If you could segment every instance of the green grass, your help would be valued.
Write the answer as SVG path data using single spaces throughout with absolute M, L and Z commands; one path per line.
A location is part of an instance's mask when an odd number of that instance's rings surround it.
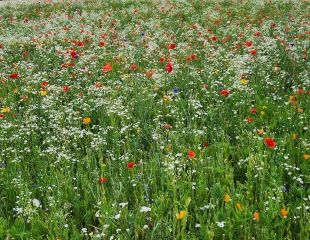
M 309 4 L 305 1 L 281 1 L 261 4 L 257 0 L 236 4 L 229 1 L 173 1 L 163 4 L 153 1 L 87 1 L 76 3 L 33 4 L 0 9 L 0 239 L 231 239 L 308 239 L 310 230 L 309 149 L 310 102 L 309 61 Z M 105 73 L 101 69 L 110 62 L 112 70 Z M 268 137 L 275 141 L 276 147 L 266 144 Z M 165 70 L 169 61 L 173 65 L 170 73 Z M 82 123 L 85 117 L 92 119 L 89 124 Z M 221 95 L 222 90 L 229 90 L 227 96 Z M 168 48 L 174 42 L 176 49 Z M 137 69 L 131 70 L 133 64 L 137 64 Z M 245 47 L 250 40 L 253 46 Z M 12 73 L 19 73 L 15 79 Z M 249 53 L 255 49 L 256 55 Z

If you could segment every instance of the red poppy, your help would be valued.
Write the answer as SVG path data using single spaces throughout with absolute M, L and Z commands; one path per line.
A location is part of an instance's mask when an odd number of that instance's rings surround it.
M 160 59 L 159 59 L 162 64 L 165 60 L 165 58 L 164 57 L 160 57 Z
M 69 86 L 65 85 L 63 87 L 63 91 L 66 92 L 70 91 L 69 90 Z
M 268 148 L 272 148 L 271 149 L 276 147 L 276 143 L 275 140 L 271 139 L 273 138 L 266 137 L 264 141 Z
M 208 142 L 204 142 L 206 143 L 203 143 L 203 147 L 209 147 L 209 143 Z
M 19 74 L 17 73 L 12 73 L 11 75 L 10 73 L 10 78 L 13 79 L 17 79 L 19 76 Z
M 196 60 L 197 58 L 197 53 L 196 55 L 195 53 L 191 55 L 191 60 Z
M 257 54 L 257 53 L 256 49 L 252 49 L 250 52 L 250 53 L 252 56 L 256 56 Z
M 196 155 L 194 151 L 190 150 L 188 152 L 188 157 L 191 159 L 195 158 Z
M 77 58 L 78 56 L 77 52 L 73 51 L 71 52 L 70 53 L 71 57 L 73 58 Z
M 167 73 L 171 73 L 173 69 L 172 65 L 173 64 L 169 62 L 168 64 L 167 62 L 166 69 Z
M 222 89 L 220 92 L 221 95 L 225 97 L 228 97 L 230 93 L 230 90 L 226 89 Z
M 135 70 L 137 69 L 137 64 L 133 64 L 130 66 L 130 70 L 134 71 Z
M 245 46 L 247 47 L 251 47 L 252 46 L 252 42 L 251 41 L 247 41 L 246 43 L 245 41 Z
M 5 117 L 5 115 L 4 114 L 0 114 L 0 120 L 4 119 Z
M 41 90 L 46 90 L 47 86 L 48 86 L 48 82 L 46 81 L 45 81 L 41 83 Z
M 211 39 L 213 42 L 216 42 L 217 38 L 217 36 L 212 36 Z
M 254 107 L 252 108 L 250 108 L 249 112 L 252 114 L 256 114 L 257 113 L 257 109 Z
M 84 46 L 83 45 L 83 42 L 80 41 L 79 40 L 77 45 L 80 47 Z
M 215 25 L 219 25 L 221 22 L 221 20 L 219 19 L 217 19 L 214 21 Z
M 165 124 L 165 129 L 169 129 L 168 130 L 172 128 L 172 126 L 168 123 Z
M 135 164 L 134 162 L 128 162 L 127 164 L 127 168 L 131 169 L 134 168 Z
M 250 123 L 254 122 L 253 121 L 253 118 L 247 118 L 247 122 Z
M 261 32 L 257 31 L 259 32 L 255 32 L 254 35 L 254 37 L 258 37 L 261 36 Z
M 102 41 L 100 41 L 99 44 L 100 47 L 104 47 L 105 43 Z
M 112 71 L 113 68 L 112 67 L 111 63 L 106 64 L 102 69 L 103 74 L 104 73 L 108 73 L 108 72 Z
M 176 46 L 173 42 L 171 45 L 170 43 L 169 49 L 173 50 L 174 48 L 175 50 Z
M 108 178 L 104 177 L 100 177 L 98 180 L 99 185 L 100 184 L 104 184 L 108 182 Z

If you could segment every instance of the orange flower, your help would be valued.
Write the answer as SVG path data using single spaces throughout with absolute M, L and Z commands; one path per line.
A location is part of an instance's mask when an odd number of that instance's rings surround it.
M 281 211 L 281 215 L 283 218 L 287 218 L 288 214 L 288 211 L 284 208 L 282 208 Z
M 297 138 L 297 137 L 296 133 L 293 133 L 292 136 L 292 140 L 296 140 Z
M 302 108 L 298 108 L 298 112 L 301 113 L 303 112 L 303 109 Z
M 253 216 L 253 220 L 258 221 L 259 221 L 259 212 L 257 211 L 255 212 L 254 212 Z
M 108 72 L 112 71 L 113 68 L 112 67 L 111 63 L 106 64 L 102 69 L 103 74 L 104 73 L 108 73 Z
M 231 198 L 229 194 L 225 194 L 224 199 L 225 202 L 227 203 L 231 201 Z
M 188 152 L 188 157 L 192 159 L 195 158 L 196 155 L 194 151 L 190 150 Z
M 239 201 L 236 205 L 236 207 L 240 210 L 242 210 L 242 206 Z
M 265 132 L 264 131 L 263 129 L 259 129 L 257 130 L 259 135 L 261 135 Z
M 91 118 L 87 117 L 83 118 L 83 124 L 87 125 L 88 124 L 91 122 Z
M 304 160 L 307 160 L 310 156 L 309 154 L 304 154 L 303 156 Z

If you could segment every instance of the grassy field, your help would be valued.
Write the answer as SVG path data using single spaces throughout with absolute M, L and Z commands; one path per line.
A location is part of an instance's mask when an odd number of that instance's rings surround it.
M 239 239 L 298 239 L 305 240 L 310 238 L 310 177 L 309 173 L 310 137 L 310 50 L 309 41 L 310 4 L 306 1 L 246 1 L 237 4 L 230 1 L 100 1 L 91 0 L 83 2 L 51 3 L 0 7 L 0 239 L 58 239 L 159 239 Z

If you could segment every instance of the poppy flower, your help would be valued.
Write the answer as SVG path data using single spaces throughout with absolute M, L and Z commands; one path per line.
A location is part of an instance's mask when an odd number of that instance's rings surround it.
M 248 118 L 246 119 L 247 123 L 252 123 L 253 122 L 253 118 Z
M 230 93 L 230 90 L 226 89 L 222 89 L 220 92 L 221 95 L 225 97 L 228 97 Z
M 208 142 L 204 142 L 206 143 L 203 143 L 203 147 L 207 147 L 205 148 L 209 147 L 209 143 Z
M 239 210 L 242 210 L 242 206 L 240 202 L 238 202 L 237 201 L 236 206 Z
M 105 44 L 104 41 L 100 41 L 99 44 L 100 47 L 104 47 Z
M 196 155 L 194 151 L 190 150 L 188 152 L 188 157 L 191 159 L 195 158 Z
M 257 53 L 256 49 L 252 49 L 250 52 L 250 53 L 252 56 L 256 56 L 257 54 Z
M 165 129 L 170 130 L 168 129 L 172 129 L 172 125 L 171 125 L 168 123 L 165 124 Z
M 249 112 L 252 114 L 256 114 L 257 113 L 257 109 L 254 107 L 252 108 L 250 108 Z
M 258 221 L 259 221 L 259 212 L 255 211 L 257 212 L 254 212 L 253 216 L 253 220 Z
M 173 63 L 168 62 L 170 63 L 167 63 L 166 67 L 166 71 L 167 73 L 171 73 L 173 69 L 172 64 Z
M 69 90 L 69 86 L 65 85 L 63 87 L 63 91 L 66 92 L 70 91 Z
M 220 19 L 216 19 L 214 22 L 215 25 L 219 25 L 221 22 L 221 20 Z
M 261 36 L 261 32 L 258 31 L 254 33 L 254 37 L 258 37 Z
M 176 48 L 176 44 L 173 43 L 169 45 L 169 49 L 174 50 Z
M 73 51 L 70 53 L 71 57 L 71 58 L 76 59 L 78 58 L 78 53 L 74 51 Z
M 79 41 L 78 40 L 78 45 L 77 43 L 78 47 L 82 47 L 83 46 L 83 42 Z
M 127 168 L 131 169 L 134 168 L 135 164 L 134 162 L 128 162 L 127 164 Z
M 216 42 L 217 38 L 217 36 L 212 36 L 211 39 L 213 42 Z
M 165 62 L 165 58 L 164 57 L 160 57 L 160 59 L 159 59 L 161 63 Z
M 265 132 L 264 131 L 263 129 L 259 129 L 257 130 L 259 135 L 261 135 Z
M 130 66 L 130 70 L 135 71 L 137 68 L 137 64 L 133 64 Z
M 264 141 L 268 148 L 272 148 L 271 149 L 276 147 L 276 143 L 272 138 L 266 137 Z
M 5 115 L 4 114 L 0 114 L 0 120 L 4 119 L 5 117 Z
M 188 214 L 188 212 L 184 210 L 180 211 L 178 214 L 177 212 L 176 218 L 179 220 L 181 220 L 185 218 Z
M 151 78 L 155 72 L 154 68 L 153 70 L 149 71 L 145 71 L 145 75 L 149 78 Z
M 83 124 L 87 125 L 88 124 L 91 122 L 91 118 L 87 117 L 83 118 Z
M 112 71 L 113 68 L 112 67 L 111 63 L 106 64 L 102 69 L 103 74 L 104 73 L 108 73 L 108 72 Z
M 310 155 L 308 154 L 304 154 L 303 156 L 304 160 L 305 160 L 309 159 Z
M 11 75 L 10 73 L 10 78 L 13 79 L 18 79 L 19 78 L 19 74 L 17 73 L 12 73 Z
M 104 177 L 100 177 L 98 180 L 99 185 L 100 184 L 104 184 L 108 182 L 108 178 Z
M 245 46 L 249 48 L 250 47 L 252 46 L 252 42 L 251 41 L 247 41 L 246 43 L 245 41 Z
M 287 218 L 288 214 L 288 211 L 284 208 L 282 208 L 281 211 L 281 215 L 283 218 Z

